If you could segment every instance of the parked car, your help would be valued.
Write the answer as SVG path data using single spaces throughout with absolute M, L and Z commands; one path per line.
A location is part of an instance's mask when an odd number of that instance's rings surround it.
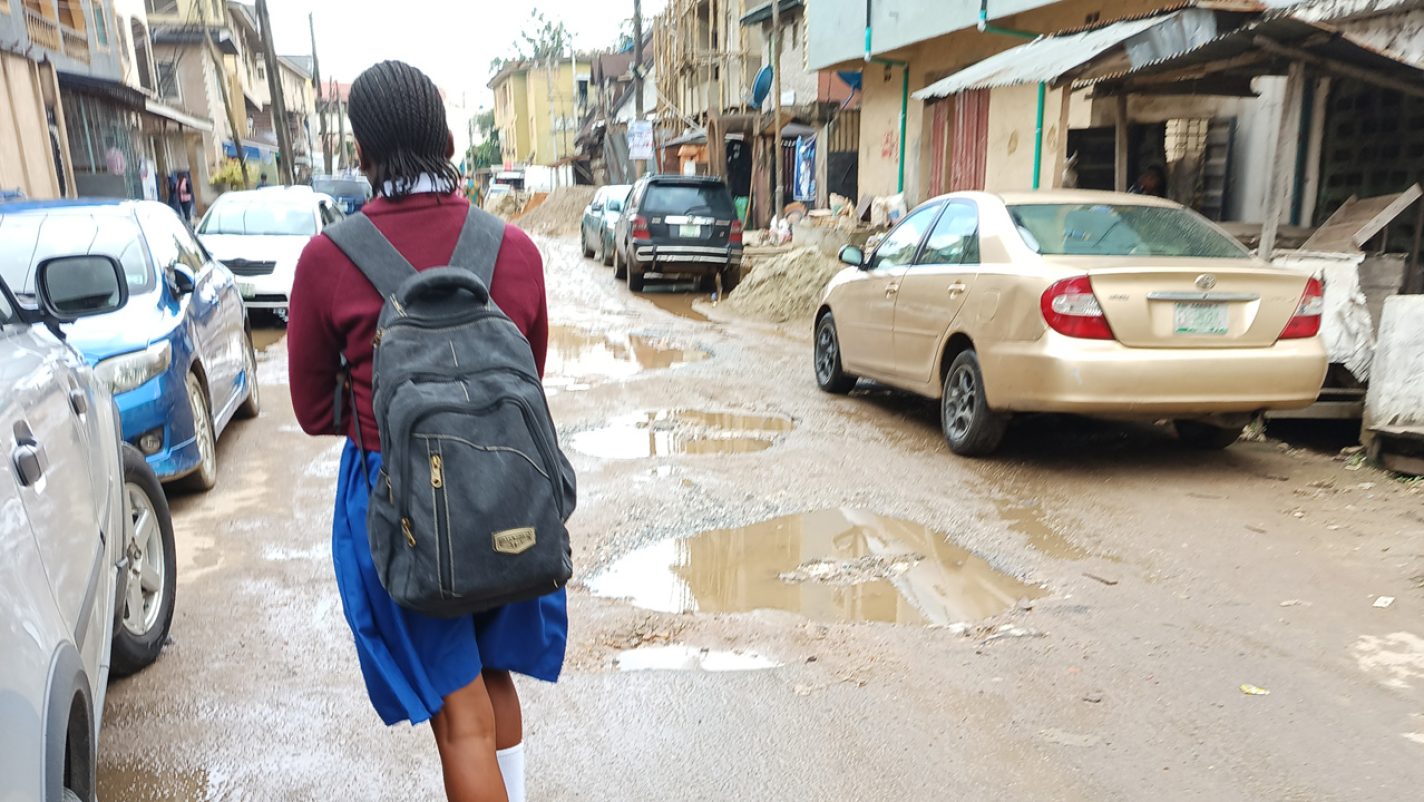
M 316 192 L 330 196 L 335 202 L 337 208 L 346 216 L 360 211 L 373 196 L 373 191 L 368 179 L 363 176 L 358 175 L 349 177 L 319 176 L 312 178 L 311 188 Z
M 1326 355 L 1318 338 L 1323 302 L 1318 280 L 1260 262 L 1220 228 L 1176 203 L 1147 196 L 1081 191 L 1021 193 L 960 193 L 929 200 L 904 217 L 868 256 L 852 245 L 842 249 L 841 259 L 851 266 L 832 279 L 815 318 L 814 365 L 817 382 L 827 392 L 848 393 L 861 376 L 940 400 L 943 431 L 954 453 L 984 455 L 997 448 L 1013 412 L 1058 412 L 1174 420 L 1179 438 L 1193 446 L 1223 448 L 1235 441 L 1252 414 L 1264 410 L 1306 407 L 1315 400 L 1326 372 Z
M 648 275 L 697 277 L 705 290 L 715 289 L 717 276 L 721 276 L 722 292 L 729 292 L 739 282 L 742 251 L 742 225 L 725 182 L 715 177 L 657 175 L 643 178 L 634 184 L 615 231 L 613 255 L 616 278 L 627 280 L 630 291 L 641 292 Z
M 589 205 L 584 211 L 581 228 L 581 243 L 584 257 L 594 257 L 605 265 L 612 265 L 612 241 L 614 229 L 623 209 L 624 203 L 631 189 L 631 185 L 609 185 L 599 189 Z
M 121 412 L 124 439 L 138 448 L 163 482 L 182 480 L 191 488 L 207 490 L 217 482 L 217 439 L 234 417 L 255 417 L 260 408 L 255 355 L 247 316 L 231 272 L 210 256 L 172 209 L 160 203 L 144 201 L 73 200 L 0 204 L 0 275 L 21 293 L 34 293 L 40 265 L 45 259 L 81 248 L 89 255 L 114 257 L 124 269 L 130 301 L 121 311 L 80 319 L 64 328 L 69 343 L 81 351 L 113 394 Z
M 0 471 L 0 588 L 4 614 L 0 619 L 0 769 L 0 798 L 22 800 L 95 800 L 99 734 L 109 674 L 128 675 L 154 662 L 166 640 L 174 611 L 176 572 L 173 529 L 163 490 L 142 457 L 120 438 L 118 413 L 105 385 L 76 350 L 55 334 L 61 324 L 88 315 L 112 316 L 129 296 L 124 267 L 108 256 L 60 256 L 40 260 L 35 284 L 38 308 L 25 308 L 0 280 L 0 431 L 4 432 L 6 456 Z
M 272 187 L 250 191 L 230 192 L 220 196 L 196 228 L 200 241 L 236 275 L 241 296 L 247 308 L 269 310 L 285 321 L 297 260 L 312 237 L 345 216 L 332 197 L 307 187 Z

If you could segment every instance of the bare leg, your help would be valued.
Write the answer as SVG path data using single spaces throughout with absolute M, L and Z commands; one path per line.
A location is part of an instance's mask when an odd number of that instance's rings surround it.
M 520 701 L 515 684 L 509 672 L 488 670 L 482 676 L 493 711 L 495 723 L 495 744 L 497 749 L 507 749 L 522 742 L 522 714 Z
M 448 802 L 507 802 L 507 796 L 496 758 L 496 728 L 494 708 L 482 677 L 477 677 L 471 684 L 445 697 L 442 709 L 431 721 L 440 755 Z

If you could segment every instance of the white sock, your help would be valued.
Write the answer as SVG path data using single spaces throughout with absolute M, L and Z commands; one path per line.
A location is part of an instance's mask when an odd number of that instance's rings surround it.
M 497 750 L 496 756 L 506 790 L 509 802 L 525 802 L 525 770 L 524 747 L 522 742 L 506 749 Z

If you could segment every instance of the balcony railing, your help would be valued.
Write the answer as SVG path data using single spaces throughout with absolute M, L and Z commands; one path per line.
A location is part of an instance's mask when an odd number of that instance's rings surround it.
M 61 31 L 65 54 L 77 60 L 88 62 L 90 58 L 90 50 L 86 33 L 63 27 Z
M 26 8 L 26 22 L 28 34 L 31 41 L 38 46 L 54 51 L 60 51 L 61 47 L 60 29 L 57 23 L 42 16 Z

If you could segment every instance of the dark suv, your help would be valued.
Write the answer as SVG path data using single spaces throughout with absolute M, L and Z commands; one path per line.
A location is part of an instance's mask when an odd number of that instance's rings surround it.
M 616 278 L 626 278 L 631 292 L 642 292 L 647 275 L 698 277 L 704 289 L 715 290 L 717 277 L 721 275 L 721 292 L 729 292 L 739 282 L 742 251 L 742 226 L 724 180 L 714 177 L 657 175 L 642 178 L 634 186 L 614 233 L 614 264 Z

